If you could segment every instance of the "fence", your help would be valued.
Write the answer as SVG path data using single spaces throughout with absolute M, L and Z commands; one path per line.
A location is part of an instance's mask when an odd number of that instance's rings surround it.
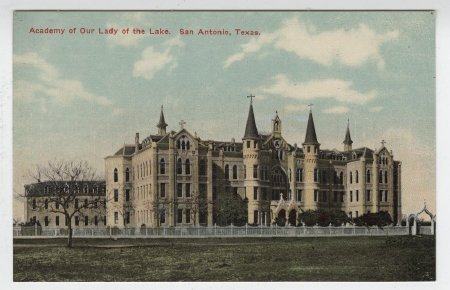
M 386 236 L 409 235 L 409 227 L 405 226 L 373 227 L 359 227 L 355 226 L 333 227 L 302 227 L 256 226 L 251 226 L 248 225 L 240 227 L 234 226 L 218 227 L 220 226 L 206 227 L 201 226 L 193 227 L 171 227 L 149 228 L 115 228 L 103 227 L 81 228 L 73 228 L 73 237 L 120 237 L 124 238 L 159 237 L 265 237 L 311 237 L 334 236 Z M 31 237 L 35 236 L 44 237 L 63 237 L 67 236 L 67 229 L 63 228 L 36 227 L 14 227 L 13 233 L 14 237 Z M 425 227 L 422 227 L 421 234 L 430 234 L 431 230 L 426 231 Z

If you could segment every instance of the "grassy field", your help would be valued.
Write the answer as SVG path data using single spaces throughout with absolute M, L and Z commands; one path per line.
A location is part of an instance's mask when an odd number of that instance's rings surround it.
M 221 238 L 195 239 L 124 239 L 115 241 L 107 239 L 100 240 L 84 239 L 76 239 L 72 250 L 64 247 L 65 239 L 33 240 L 14 240 L 14 281 L 402 281 L 435 280 L 435 237 L 401 237 L 356 237 L 312 238 Z

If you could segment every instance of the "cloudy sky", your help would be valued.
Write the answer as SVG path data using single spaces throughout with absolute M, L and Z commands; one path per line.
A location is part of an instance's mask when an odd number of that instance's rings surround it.
M 166 120 L 170 130 L 178 130 L 180 120 L 186 121 L 185 127 L 203 139 L 240 140 L 244 131 L 248 105 L 247 94 L 257 95 L 253 103 L 259 131 L 269 131 L 272 118 L 277 110 L 283 123 L 283 136 L 291 143 L 303 143 L 307 117 L 307 104 L 312 103 L 317 135 L 323 149 L 341 149 L 348 118 L 355 148 L 365 146 L 378 149 L 383 138 L 396 159 L 403 161 L 403 204 L 405 214 L 422 208 L 424 199 L 431 210 L 435 208 L 435 16 L 430 12 L 134 12 L 15 12 L 14 19 L 13 148 L 14 192 L 22 193 L 24 183 L 31 182 L 26 173 L 34 165 L 57 159 L 86 159 L 103 175 L 105 158 L 125 143 L 133 143 L 136 131 L 144 137 L 155 132 L 160 106 L 164 105 Z M 228 30 L 229 36 L 179 35 L 180 28 Z M 65 28 L 64 34 L 30 34 L 32 28 Z M 122 28 L 145 28 L 146 35 L 123 35 Z M 235 28 L 260 32 L 259 36 L 235 35 Z M 159 28 L 169 29 L 170 35 L 148 35 L 150 27 L 154 31 Z M 117 35 L 98 34 L 99 29 L 117 28 Z M 21 204 L 15 200 L 14 215 L 21 217 Z M 90 34 L 79 34 L 82 28 L 95 30 Z M 69 33 L 70 28 L 77 28 L 76 33 Z

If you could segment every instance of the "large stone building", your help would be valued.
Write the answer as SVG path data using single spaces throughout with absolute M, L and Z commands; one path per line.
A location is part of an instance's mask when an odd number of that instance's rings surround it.
M 251 101 L 244 135 L 241 142 L 204 140 L 184 128 L 182 121 L 180 131 L 166 131 L 167 125 L 162 108 L 156 134 L 140 139 L 137 132 L 134 144 L 122 146 L 114 155 L 105 158 L 105 172 L 107 199 L 107 225 L 120 227 L 159 226 L 183 226 L 197 224 L 214 225 L 214 202 L 220 194 L 236 194 L 247 202 L 248 224 L 269 224 L 278 217 L 286 220 L 291 224 L 296 224 L 299 211 L 310 209 L 340 209 L 353 218 L 368 212 L 388 211 L 396 223 L 401 220 L 401 162 L 395 161 L 392 153 L 383 144 L 377 151 L 364 147 L 353 149 L 350 131 L 347 125 L 342 151 L 321 149 L 316 133 L 312 112 L 310 109 L 304 142 L 300 146 L 288 144 L 282 134 L 282 122 L 277 113 L 272 121 L 272 134 L 259 134 L 257 128 Z M 204 200 L 204 207 L 198 204 Z
M 104 181 L 64 181 L 54 180 L 52 181 L 41 181 L 31 184 L 25 185 L 25 192 L 26 202 L 24 203 L 25 209 L 25 221 L 31 224 L 37 223 L 46 227 L 66 227 L 68 223 L 63 212 L 63 207 L 65 207 L 69 213 L 74 213 L 72 220 L 72 225 L 76 227 L 99 227 L 106 226 L 106 194 Z

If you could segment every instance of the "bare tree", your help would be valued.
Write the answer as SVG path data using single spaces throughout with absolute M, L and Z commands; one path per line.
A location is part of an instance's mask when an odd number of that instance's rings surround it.
M 40 202 L 33 201 L 33 206 L 42 211 L 62 214 L 65 218 L 68 232 L 67 247 L 73 247 L 73 234 L 72 221 L 74 216 L 83 217 L 89 212 L 97 211 L 100 213 L 105 211 L 107 201 L 104 182 L 99 179 L 94 169 L 86 161 L 53 161 L 44 166 L 37 166 L 35 170 L 28 173 L 37 182 L 27 186 L 26 187 L 25 197 L 29 198 L 34 197 L 40 197 Z M 44 186 L 44 191 L 41 190 Z
M 201 214 L 206 214 L 208 209 L 208 201 L 205 194 L 198 193 L 194 192 L 191 198 L 189 199 L 187 203 L 191 211 L 191 217 L 193 221 L 193 224 L 196 225 L 197 221 L 197 217 L 200 217 Z

